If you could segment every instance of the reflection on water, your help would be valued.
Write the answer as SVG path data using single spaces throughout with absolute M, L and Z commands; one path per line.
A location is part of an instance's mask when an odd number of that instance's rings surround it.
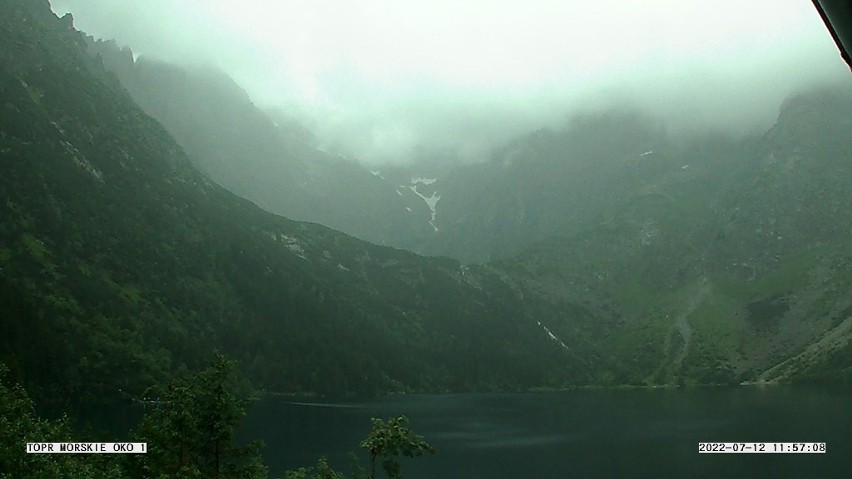
M 426 438 L 437 450 L 437 454 L 404 463 L 404 470 L 410 479 L 438 478 L 599 477 L 721 477 L 788 478 L 808 477 L 849 478 L 852 466 L 852 391 L 799 387 L 713 388 L 686 390 L 633 390 L 548 393 L 412 396 L 396 397 L 361 403 L 304 403 L 268 399 L 254 406 L 242 435 L 266 440 L 265 458 L 273 477 L 288 469 L 314 464 L 319 456 L 326 455 L 336 469 L 347 470 L 346 452 L 354 451 L 369 429 L 369 418 L 408 415 L 412 429 Z M 698 442 L 828 442 L 828 453 L 820 455 L 706 455 L 697 454 Z

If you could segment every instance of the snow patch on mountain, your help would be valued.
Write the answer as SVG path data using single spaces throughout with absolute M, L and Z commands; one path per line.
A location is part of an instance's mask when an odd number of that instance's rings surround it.
M 414 185 L 421 184 L 426 185 L 430 185 L 436 182 L 438 180 L 434 178 L 412 177 L 411 180 L 411 184 Z
M 435 192 L 434 192 L 428 197 L 420 193 L 417 189 L 417 184 L 409 186 L 409 189 L 416 195 L 423 199 L 429 208 L 431 213 L 431 219 L 429 223 L 437 233 L 439 230 L 435 224 L 437 213 L 436 207 L 438 202 L 442 197 Z

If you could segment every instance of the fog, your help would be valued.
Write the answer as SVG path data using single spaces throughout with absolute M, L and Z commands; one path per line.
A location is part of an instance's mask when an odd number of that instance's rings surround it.
M 313 130 L 325 147 L 371 164 L 411 162 L 414 152 L 452 150 L 465 162 L 483 159 L 489 149 L 513 137 L 546 126 L 558 126 L 574 113 L 627 104 L 666 118 L 676 131 L 716 130 L 739 133 L 769 128 L 784 97 L 813 83 L 848 81 L 848 71 L 811 3 L 803 0 L 635 1 L 447 1 L 365 0 L 361 1 L 155 0 L 136 2 L 117 0 L 52 0 L 53 10 L 60 15 L 70 11 L 78 28 L 98 38 L 113 39 L 140 54 L 176 63 L 213 65 L 229 73 L 262 108 L 278 107 Z

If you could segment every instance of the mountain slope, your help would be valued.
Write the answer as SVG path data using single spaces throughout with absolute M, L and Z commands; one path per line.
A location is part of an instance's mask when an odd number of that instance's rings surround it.
M 222 189 L 199 173 L 165 130 L 136 106 L 118 83 L 86 52 L 84 36 L 73 29 L 70 18 L 56 19 L 46 2 L 3 0 L 0 24 L 0 104 L 4 110 L 0 124 L 0 210 L 3 220 L 0 230 L 0 357 L 42 402 L 97 402 L 140 391 L 184 367 L 194 367 L 215 347 L 239 359 L 257 385 L 277 390 L 342 394 L 398 390 L 464 390 L 589 382 L 594 372 L 586 367 L 583 351 L 565 351 L 546 334 L 524 308 L 520 293 L 488 268 L 462 268 L 454 260 L 422 258 L 407 252 L 370 245 L 319 225 L 295 222 L 270 214 Z
M 388 184 L 357 163 L 319 150 L 311 132 L 294 121 L 275 120 L 255 106 L 245 92 L 230 78 L 223 73 L 209 68 L 186 68 L 141 57 L 135 60 L 129 49 L 119 49 L 114 42 L 96 41 L 90 38 L 88 42 L 90 54 L 103 60 L 105 66 L 116 75 L 135 101 L 149 114 L 160 122 L 187 152 L 196 166 L 225 188 L 256 203 L 266 210 L 295 219 L 317 222 L 375 243 L 400 246 L 404 238 L 425 233 L 427 226 L 423 214 L 412 213 L 420 205 L 401 202 L 393 185 Z
M 653 187 L 633 188 L 614 216 L 582 233 L 546 241 L 499 265 L 542 298 L 563 298 L 596 311 L 594 327 L 609 323 L 611 328 L 593 339 L 600 351 L 605 349 L 631 364 L 622 381 L 654 383 L 805 379 L 817 371 L 829 378 L 824 364 L 842 365 L 848 355 L 852 318 L 852 215 L 848 202 L 852 172 L 852 142 L 847 132 L 852 128 L 852 90 L 818 90 L 792 98 L 783 106 L 776 125 L 724 174 L 736 173 L 727 179 L 705 172 L 673 180 L 661 174 Z M 578 327 L 576 319 L 548 325 L 557 335 Z M 691 157 L 690 173 L 704 167 Z
M 382 168 L 371 174 L 354 163 L 315 150 L 310 133 L 292 123 L 276 131 L 271 120 L 252 105 L 246 94 L 223 74 L 181 68 L 142 59 L 134 61 L 129 50 L 119 50 L 114 43 L 90 41 L 90 51 L 99 56 L 147 111 L 160 120 L 212 177 L 234 192 L 255 201 L 268 210 L 332 226 L 368 240 L 431 255 L 450 256 L 466 262 L 481 263 L 518 254 L 540 241 L 583 233 L 612 218 L 626 204 L 638 197 L 664 192 L 677 192 L 678 201 L 699 202 L 716 211 L 735 206 L 721 202 L 731 193 L 755 183 L 758 188 L 779 188 L 800 173 L 811 182 L 825 174 L 818 162 L 792 171 L 790 163 L 763 176 L 751 160 L 759 156 L 770 162 L 775 161 L 765 151 L 768 139 L 753 135 L 741 139 L 710 133 L 679 137 L 668 132 L 664 123 L 628 108 L 582 115 L 555 129 L 544 129 L 510 141 L 493 152 L 491 160 L 480 164 L 447 166 L 438 154 L 423 158 L 414 165 Z M 813 122 L 796 125 L 797 131 L 785 130 L 791 152 L 818 141 L 836 144 L 845 136 L 837 105 L 825 104 L 835 122 L 833 128 L 826 128 L 819 108 L 811 113 Z M 788 217 L 789 228 L 804 227 L 800 217 Z M 792 102 L 804 104 L 815 101 L 815 93 Z M 811 209 L 810 218 L 826 217 L 822 210 Z M 749 231 L 727 223 L 734 235 Z M 713 252 L 723 257 L 733 246 L 724 245 L 729 250 Z M 798 107 L 787 103 L 785 112 Z M 811 204 L 822 205 L 818 197 Z M 771 134 L 779 135 L 778 125 Z

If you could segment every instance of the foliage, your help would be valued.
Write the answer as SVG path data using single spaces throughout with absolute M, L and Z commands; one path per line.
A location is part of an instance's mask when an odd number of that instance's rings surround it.
M 320 458 L 316 466 L 312 467 L 303 467 L 293 471 L 287 471 L 285 475 L 285 479 L 343 479 L 343 474 L 335 471 L 331 468 L 325 458 Z
M 27 442 L 77 442 L 67 419 L 47 420 L 40 418 L 35 412 L 33 403 L 23 388 L 9 383 L 9 370 L 0 362 L 0 479 L 39 479 L 45 477 L 65 479 L 179 479 L 218 478 L 267 479 L 267 470 L 260 457 L 261 442 L 255 442 L 243 447 L 234 444 L 234 432 L 245 414 L 246 400 L 239 397 L 233 375 L 233 363 L 217 353 L 211 365 L 196 374 L 174 381 L 163 391 L 150 391 L 150 397 L 144 400 L 155 403 L 156 408 L 143 419 L 135 441 L 148 443 L 148 454 L 129 455 L 95 454 L 26 454 Z M 408 418 L 402 416 L 385 421 L 373 418 L 370 434 L 361 444 L 371 455 L 371 479 L 375 478 L 375 459 L 383 459 L 382 466 L 388 479 L 402 479 L 399 456 L 418 457 L 435 451 L 423 438 L 408 429 Z M 325 458 L 320 458 L 316 465 L 285 472 L 285 479 L 343 479 L 344 475 L 331 467 Z M 354 453 L 350 453 L 350 478 L 355 479 L 368 478 Z
M 373 417 L 371 430 L 367 438 L 361 442 L 360 446 L 368 451 L 370 458 L 371 479 L 376 479 L 375 466 L 377 459 L 382 459 L 382 467 L 388 479 L 402 479 L 401 465 L 398 460 L 399 456 L 412 457 L 419 457 L 426 453 L 434 454 L 434 448 L 420 436 L 408 429 L 408 419 L 405 415 L 385 420 Z
M 218 353 L 211 366 L 187 379 L 173 382 L 157 396 L 157 408 L 143 420 L 141 427 L 142 438 L 149 444 L 149 453 L 140 459 L 142 475 L 148 478 L 261 478 L 267 475 L 259 454 L 262 444 L 256 442 L 246 446 L 239 447 L 234 444 L 234 432 L 245 414 L 246 400 L 236 397 L 232 363 Z
M 348 477 L 351 479 L 367 479 L 367 472 L 361 464 L 359 459 L 355 452 L 350 451 L 348 455 L 350 472 Z
M 119 479 L 127 477 L 124 472 L 118 455 L 104 454 L 98 455 L 76 454 L 26 454 L 26 445 L 30 442 L 65 442 L 74 441 L 68 420 L 64 417 L 58 420 L 48 420 L 39 418 L 35 412 L 33 403 L 23 388 L 16 384 L 10 384 L 7 367 L 0 362 L 0 479 L 39 479 L 43 478 L 78 479 L 112 478 Z

